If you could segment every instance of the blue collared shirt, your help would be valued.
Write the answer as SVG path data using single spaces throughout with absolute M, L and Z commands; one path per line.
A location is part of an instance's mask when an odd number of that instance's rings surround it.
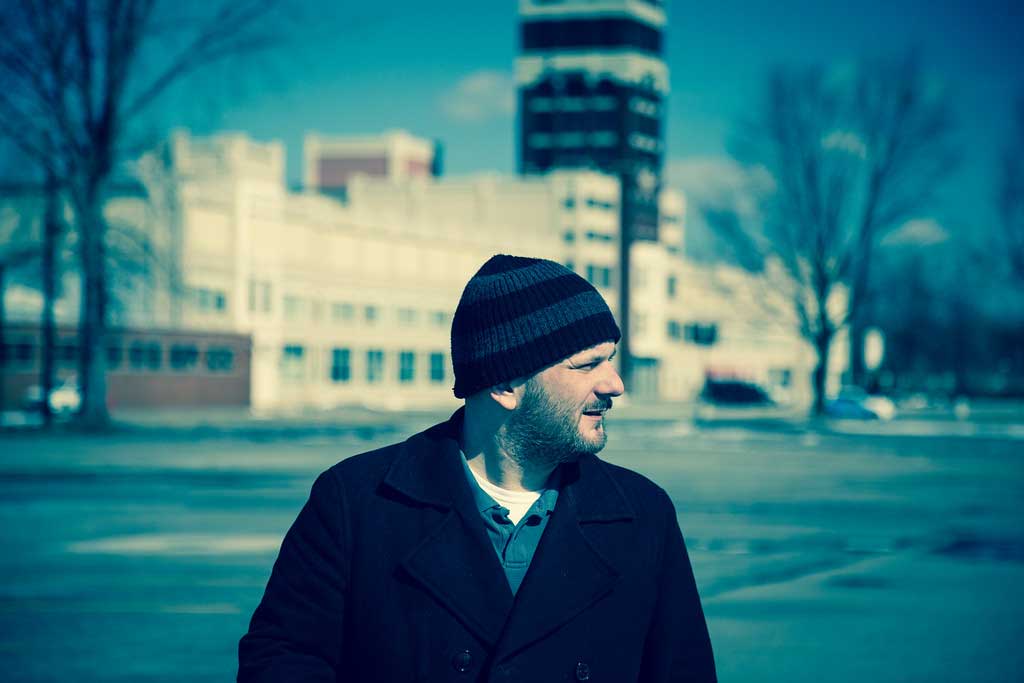
M 545 488 L 517 524 L 513 524 L 509 518 L 509 510 L 499 504 L 480 487 L 463 455 L 463 463 L 466 476 L 489 537 L 504 571 L 512 592 L 516 594 L 525 576 L 557 500 L 558 488 Z M 557 472 L 551 480 L 557 481 Z

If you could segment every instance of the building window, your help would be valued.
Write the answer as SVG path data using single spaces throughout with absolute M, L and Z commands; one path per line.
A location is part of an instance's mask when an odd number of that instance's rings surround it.
M 603 201 L 599 199 L 591 197 L 586 199 L 586 206 L 589 208 L 603 210 L 611 210 L 615 208 L 615 204 L 613 202 Z
M 644 116 L 653 117 L 658 117 L 658 104 L 650 100 L 640 97 L 632 97 L 629 101 L 629 107 L 630 111 Z
M 530 147 L 537 148 L 548 148 L 552 146 L 552 135 L 545 133 L 533 133 L 529 135 L 528 139 Z
M 206 365 L 208 370 L 212 372 L 230 372 L 233 367 L 233 361 L 234 353 L 232 349 L 224 347 L 211 347 L 206 350 Z
M 575 232 L 572 230 L 565 230 L 563 234 L 563 238 L 564 242 L 569 243 L 575 243 Z
M 330 377 L 333 382 L 341 383 L 350 381 L 351 377 L 351 351 L 347 348 L 334 348 L 332 351 L 332 360 L 330 373 Z
M 415 352 L 406 350 L 399 353 L 399 381 L 403 383 L 409 383 L 413 381 L 415 377 Z
M 215 311 L 222 312 L 227 309 L 227 300 L 226 295 L 223 291 L 204 288 L 199 287 L 192 290 L 193 294 L 193 300 L 197 309 L 202 312 L 206 312 Z
M 108 369 L 117 369 L 121 364 L 123 360 L 124 351 L 120 344 L 112 344 L 107 347 L 106 352 L 106 361 Z
M 29 341 L 21 341 L 21 342 L 6 344 L 0 347 L 0 353 L 2 353 L 2 357 L 0 357 L 0 365 L 31 365 L 35 354 L 35 345 Z
M 138 369 L 159 370 L 162 363 L 162 350 L 159 342 L 147 342 L 138 341 L 133 342 L 129 350 L 129 362 L 134 369 Z
M 594 231 L 587 231 L 585 235 L 587 240 L 597 242 L 603 242 L 607 243 L 613 241 L 613 235 L 605 233 L 601 233 Z
M 411 308 L 399 308 L 397 312 L 397 318 L 399 325 L 406 326 L 412 326 L 416 324 L 418 316 L 416 310 Z
M 71 364 L 75 363 L 77 361 L 78 353 L 78 346 L 73 342 L 61 342 L 56 345 L 55 350 L 55 355 L 56 361 L 60 363 Z
M 282 376 L 286 379 L 296 381 L 303 380 L 305 362 L 304 361 L 304 347 L 300 345 L 287 345 L 283 347 L 282 360 Z
M 371 325 L 376 323 L 379 317 L 379 311 L 377 306 L 371 305 L 366 305 L 364 308 L 364 319 L 366 323 Z
M 450 322 L 450 315 L 445 311 L 434 311 L 431 315 L 432 322 L 435 326 L 444 328 L 448 326 Z
M 380 382 L 383 377 L 383 370 L 384 354 L 382 350 L 378 349 L 371 349 L 367 351 L 367 358 L 366 373 L 367 382 L 372 384 Z
M 355 308 L 351 303 L 335 302 L 332 306 L 332 318 L 335 322 L 348 324 L 352 322 L 355 316 Z
M 271 310 L 271 286 L 269 282 L 257 280 L 250 280 L 249 285 L 249 311 L 256 312 L 269 313 Z
M 564 148 L 568 148 L 583 147 L 585 143 L 585 137 L 583 132 L 564 132 L 556 135 L 557 145 Z
M 286 295 L 284 298 L 284 315 L 286 319 L 296 319 L 302 314 L 303 302 L 299 297 L 292 295 Z
M 618 142 L 618 135 L 613 131 L 595 131 L 590 134 L 590 143 L 595 147 L 614 147 Z
M 429 359 L 429 363 L 430 381 L 434 383 L 440 383 L 445 381 L 445 362 L 446 354 L 442 352 L 431 352 Z
M 601 287 L 606 288 L 611 286 L 611 267 L 600 266 L 593 264 L 587 264 L 586 269 L 586 279 L 596 287 Z
M 189 370 L 196 366 L 198 358 L 198 349 L 193 345 L 172 345 L 169 352 L 169 364 L 172 369 L 180 371 Z
M 548 112 L 552 110 L 552 102 L 551 98 L 545 97 L 533 97 L 529 102 L 529 110 L 536 112 Z
M 691 343 L 699 345 L 714 345 L 717 340 L 717 324 L 713 323 L 705 325 L 697 323 L 691 323 L 684 326 L 684 338 Z
M 570 260 L 566 260 L 564 264 L 566 268 L 570 270 L 571 271 L 575 271 L 575 265 L 574 261 Z
M 670 339 L 674 340 L 678 340 L 683 337 L 682 326 L 677 320 L 668 320 L 667 325 L 667 334 Z
M 673 274 L 667 278 L 667 295 L 669 299 L 675 299 L 677 295 L 677 279 Z
M 562 204 L 565 209 L 571 209 L 575 208 L 575 204 L 576 204 L 574 196 L 569 196 L 563 200 Z

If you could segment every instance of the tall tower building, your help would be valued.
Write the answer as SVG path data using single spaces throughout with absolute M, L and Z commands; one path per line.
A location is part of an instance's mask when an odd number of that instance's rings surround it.
M 623 180 L 622 227 L 627 240 L 657 240 L 659 179 L 663 156 L 663 111 L 669 88 L 667 67 L 662 57 L 663 30 L 666 22 L 662 0 L 519 0 L 520 50 L 516 65 L 519 106 L 518 129 L 519 172 L 536 175 L 553 169 L 592 168 L 617 175 Z
M 644 387 L 645 382 L 633 380 L 657 365 L 632 354 L 633 317 L 631 313 L 632 247 L 637 242 L 658 242 L 660 175 L 662 165 L 664 104 L 669 91 L 668 68 L 663 59 L 663 33 L 666 22 L 663 0 L 519 0 L 520 52 L 515 66 L 519 101 L 518 121 L 519 171 L 525 174 L 541 174 L 553 169 L 590 168 L 617 176 L 620 180 L 618 270 L 610 279 L 618 291 L 617 316 L 622 332 L 619 348 L 619 370 L 629 391 Z

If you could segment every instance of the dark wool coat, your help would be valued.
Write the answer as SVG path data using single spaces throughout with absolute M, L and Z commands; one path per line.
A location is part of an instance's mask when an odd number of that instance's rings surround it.
M 716 680 L 709 636 L 673 505 L 664 491 L 644 477 L 589 455 L 567 467 L 557 504 L 518 594 L 514 599 L 474 502 L 460 460 L 461 409 L 448 421 L 397 444 L 346 459 L 319 476 L 305 505 L 284 540 L 265 592 L 239 648 L 239 681 L 542 682 L 587 681 L 612 683 Z

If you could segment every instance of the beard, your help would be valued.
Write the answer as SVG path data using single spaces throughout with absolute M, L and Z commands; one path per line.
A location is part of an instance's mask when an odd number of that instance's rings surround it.
M 588 454 L 595 454 L 604 448 L 607 440 L 602 418 L 600 425 L 589 438 L 580 431 L 580 421 L 583 410 L 611 408 L 611 400 L 606 398 L 580 410 L 579 406 L 555 400 L 532 378 L 526 382 L 520 407 L 510 416 L 505 426 L 504 448 L 507 454 L 522 467 L 554 467 L 562 463 L 573 462 Z

